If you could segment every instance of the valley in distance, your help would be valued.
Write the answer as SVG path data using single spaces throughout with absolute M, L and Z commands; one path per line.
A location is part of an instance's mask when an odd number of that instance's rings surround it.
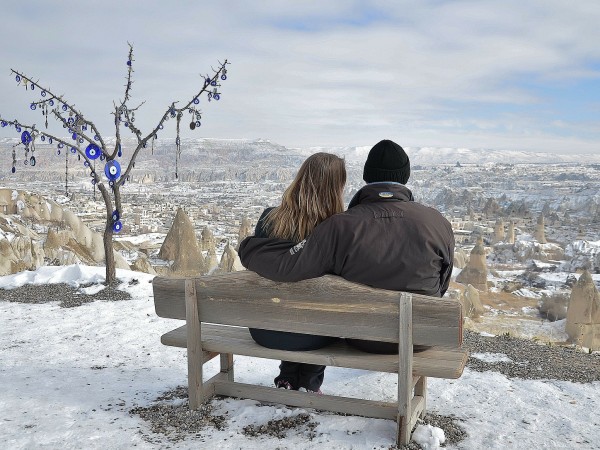
M 408 186 L 418 202 L 437 208 L 452 224 L 456 240 L 453 280 L 446 295 L 463 302 L 467 328 L 496 335 L 505 333 L 556 344 L 575 345 L 584 350 L 600 350 L 600 154 L 560 155 L 527 152 L 407 147 L 412 169 Z M 328 151 L 345 157 L 348 171 L 345 204 L 362 185 L 362 167 L 370 147 L 334 147 L 290 149 L 266 140 L 183 139 L 178 179 L 175 179 L 175 139 L 158 141 L 138 157 L 130 178 L 122 188 L 122 231 L 114 237 L 118 268 L 131 268 L 151 273 L 192 275 L 194 269 L 204 273 L 242 269 L 235 250 L 241 238 L 253 233 L 255 223 L 264 208 L 277 205 L 304 159 L 315 151 Z M 0 139 L 0 153 L 6 162 L 0 170 L 0 276 L 44 266 L 73 264 L 102 265 L 103 251 L 96 235 L 104 230 L 106 211 L 101 197 L 90 182 L 89 171 L 74 156 L 56 155 L 53 147 L 36 145 L 37 167 L 24 166 L 22 148 L 17 150 L 17 171 L 12 175 L 9 156 L 17 139 Z M 164 243 L 172 227 L 185 229 L 195 245 Z M 123 152 L 133 147 L 124 143 Z

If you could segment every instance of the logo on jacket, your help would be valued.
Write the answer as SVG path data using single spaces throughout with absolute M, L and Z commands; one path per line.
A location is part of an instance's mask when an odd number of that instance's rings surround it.
M 304 246 L 307 241 L 305 238 L 304 240 L 300 242 L 291 248 L 290 249 L 289 251 L 291 255 L 293 255 L 301 250 Z
M 382 191 L 384 192 L 379 192 L 378 195 L 383 198 L 391 198 L 393 197 L 393 193 L 388 191 Z

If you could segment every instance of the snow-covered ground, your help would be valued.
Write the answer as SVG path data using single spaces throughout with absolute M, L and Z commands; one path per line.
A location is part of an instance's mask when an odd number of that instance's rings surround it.
M 57 303 L 31 304 L 0 302 L 0 440 L 3 449 L 51 448 L 70 449 L 189 448 L 216 449 L 359 449 L 388 448 L 394 441 L 395 425 L 394 421 L 308 412 L 318 425 L 312 442 L 305 434 L 290 431 L 284 440 L 266 436 L 248 437 L 240 432 L 246 424 L 260 425 L 272 420 L 307 412 L 278 405 L 259 405 L 254 401 L 233 399 L 213 400 L 214 413 L 226 416 L 226 425 L 222 431 L 209 427 L 181 442 L 171 443 L 160 435 L 152 435 L 151 442 L 143 437 L 151 434 L 147 423 L 128 412 L 133 407 L 150 405 L 163 392 L 186 384 L 185 351 L 160 345 L 159 336 L 176 326 L 178 322 L 158 318 L 154 312 L 150 276 L 141 273 L 117 270 L 121 288 L 132 294 L 133 300 L 117 302 L 91 302 L 75 308 L 60 308 Z M 551 380 L 532 381 L 508 378 L 496 372 L 480 373 L 467 369 L 459 380 L 429 380 L 428 409 L 443 415 L 456 415 L 469 436 L 455 448 L 472 449 L 600 449 L 600 383 L 582 384 Z M 329 367 L 323 387 L 324 392 L 391 401 L 397 395 L 394 375 Z M 41 284 L 66 282 L 74 286 L 103 280 L 104 267 L 75 266 L 49 267 L 0 278 L 0 288 L 13 288 L 29 283 Z M 277 361 L 235 357 L 236 377 L 242 381 L 270 385 L 277 370 Z M 505 357 L 498 354 L 477 354 L 478 359 L 491 360 Z M 440 429 L 421 429 L 425 440 L 438 433 Z M 206 376 L 211 376 L 218 368 L 212 363 Z

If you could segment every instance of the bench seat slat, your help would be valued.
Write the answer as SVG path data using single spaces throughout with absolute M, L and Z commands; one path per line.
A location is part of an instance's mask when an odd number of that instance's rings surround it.
M 294 352 L 270 349 L 258 345 L 249 334 L 248 328 L 209 324 L 203 324 L 202 331 L 202 349 L 209 352 L 230 353 L 240 355 L 293 361 L 332 366 L 353 368 L 394 373 L 398 372 L 398 355 L 383 355 L 366 353 L 349 346 L 341 341 L 328 346 L 323 349 L 301 352 Z M 415 352 L 413 356 L 413 375 L 455 379 L 460 377 L 464 369 L 467 359 L 467 353 L 459 349 L 451 349 L 434 347 L 420 352 Z M 185 348 L 187 343 L 186 326 L 184 325 L 163 335 L 160 340 L 164 345 Z

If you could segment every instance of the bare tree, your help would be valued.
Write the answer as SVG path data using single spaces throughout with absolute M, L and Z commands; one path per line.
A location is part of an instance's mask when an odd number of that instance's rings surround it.
M 219 89 L 222 81 L 227 80 L 227 60 L 220 62 L 217 69 L 212 68 L 213 74 L 203 76 L 201 89 L 182 106 L 177 102 L 172 102 L 149 133 L 143 133 L 135 122 L 135 114 L 144 102 L 136 106 L 130 106 L 133 81 L 133 46 L 129 44 L 126 81 L 123 99 L 114 104 L 115 146 L 110 148 L 94 123 L 89 119 L 62 95 L 58 95 L 18 70 L 11 69 L 11 74 L 20 86 L 24 86 L 26 90 L 39 94 L 39 100 L 30 103 L 31 110 L 40 109 L 45 119 L 45 130 L 40 130 L 34 125 L 23 125 L 17 120 L 5 120 L 0 114 L 0 125 L 12 127 L 20 134 L 21 140 L 13 149 L 12 173 L 16 172 L 16 147 L 23 146 L 25 151 L 25 163 L 34 166 L 36 162 L 34 153 L 36 140 L 56 146 L 66 152 L 77 154 L 79 159 L 83 159 L 85 167 L 89 168 L 92 182 L 99 190 L 106 206 L 106 222 L 103 236 L 106 270 L 106 284 L 113 284 L 116 279 L 115 261 L 113 250 L 113 233 L 121 231 L 123 212 L 121 201 L 121 188 L 129 177 L 139 153 L 150 145 L 169 118 L 175 119 L 177 135 L 176 140 L 176 167 L 175 176 L 178 177 L 178 162 L 181 150 L 180 145 L 180 124 L 186 110 L 191 114 L 190 129 L 194 129 L 200 126 L 201 112 L 198 106 L 202 95 L 206 96 L 208 101 L 220 99 L 221 93 Z M 127 128 L 133 135 L 137 143 L 127 162 L 123 160 L 121 128 Z M 66 138 L 47 132 L 49 114 L 69 132 L 69 137 Z M 97 159 L 106 162 L 104 168 L 104 177 L 95 172 L 93 162 Z

